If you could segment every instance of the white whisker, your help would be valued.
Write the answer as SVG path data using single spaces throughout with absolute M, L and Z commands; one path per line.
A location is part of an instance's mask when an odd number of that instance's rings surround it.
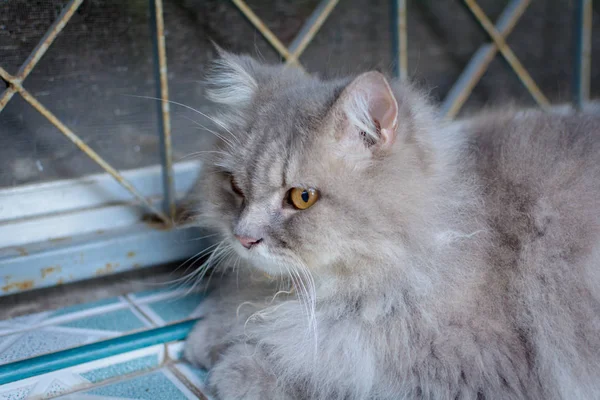
M 177 105 L 197 113 L 212 121 L 229 133 L 232 137 L 237 138 L 223 123 L 212 117 L 202 112 L 182 103 L 170 100 L 166 100 L 171 104 Z M 148 99 L 153 100 L 160 101 L 164 101 L 163 99 L 155 97 L 149 96 L 133 95 L 125 94 L 125 96 Z
M 231 148 L 235 148 L 234 143 L 232 142 L 224 136 L 215 131 L 212 130 L 203 125 L 197 121 L 193 119 L 186 116 L 182 116 L 184 118 L 195 124 L 206 131 L 207 131 L 223 141 L 224 142 Z M 239 144 L 239 142 L 236 137 L 235 139 L 237 144 Z

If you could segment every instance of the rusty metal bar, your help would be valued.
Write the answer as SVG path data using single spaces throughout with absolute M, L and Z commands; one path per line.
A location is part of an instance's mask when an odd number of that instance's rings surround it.
M 464 2 L 488 34 L 493 40 L 501 53 L 535 100 L 541 108 L 548 108 L 551 104 L 543 94 L 537 85 L 512 51 L 500 33 L 499 33 L 475 0 L 464 0 Z
M 5 81 L 9 82 L 12 86 L 23 98 L 26 101 L 46 118 L 62 133 L 94 161 L 98 164 L 125 188 L 131 193 L 150 210 L 160 218 L 166 224 L 172 223 L 166 215 L 157 209 L 126 180 L 121 176 L 119 172 L 115 169 L 66 126 L 52 113 L 47 109 L 21 85 L 21 79 L 14 77 L 0 66 L 0 75 Z
M 311 15 L 289 47 L 290 56 L 286 61 L 287 64 L 296 63 L 301 55 L 317 33 L 329 16 L 340 0 L 322 0 L 318 6 Z
M 27 59 L 20 68 L 16 76 L 22 81 L 27 77 L 43 56 L 59 34 L 63 29 L 74 14 L 83 1 L 84 0 L 71 0 L 63 10 L 58 18 L 52 25 Z M 16 92 L 15 88 L 9 87 L 0 97 L 0 113 Z
M 10 85 L 0 96 L 0 112 L 1 112 L 16 92 Z
M 574 45 L 575 51 L 574 59 L 573 82 L 572 88 L 573 92 L 573 102 L 578 109 L 583 108 L 584 104 L 589 100 L 590 90 L 591 62 L 591 49 L 592 27 L 593 4 L 592 0 L 577 0 L 575 8 L 575 32 L 574 37 L 575 41 Z
M 249 7 L 243 0 L 231 0 L 242 13 L 279 53 L 286 60 L 290 58 L 291 54 L 287 48 Z M 297 64 L 297 61 L 293 63 Z
M 170 111 L 168 83 L 166 47 L 164 31 L 164 24 L 163 5 L 162 0 L 149 0 L 152 38 L 154 51 L 156 85 L 157 97 L 162 100 L 158 103 L 159 134 L 163 182 L 163 191 L 164 195 L 163 204 L 163 209 L 170 217 L 174 222 L 176 210 L 172 152 Z
M 463 71 L 445 98 L 441 108 L 441 114 L 447 118 L 454 118 L 458 113 L 470 95 L 473 89 L 479 81 L 498 52 L 498 46 L 493 42 L 482 45 L 476 51 Z M 498 19 L 496 26 L 496 30 L 505 38 L 511 33 L 519 19 L 532 1 L 530 0 L 512 0 L 506 7 Z

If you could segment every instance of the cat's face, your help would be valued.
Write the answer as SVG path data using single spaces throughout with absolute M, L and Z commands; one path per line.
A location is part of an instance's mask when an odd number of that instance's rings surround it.
M 211 93 L 213 99 L 225 104 L 219 130 L 224 139 L 218 145 L 218 153 L 206 167 L 201 189 L 200 222 L 216 227 L 239 255 L 270 274 L 287 274 L 289 266 L 301 264 L 314 271 L 322 271 L 343 259 L 369 253 L 378 239 L 384 240 L 386 235 L 385 212 L 381 210 L 389 199 L 388 190 L 382 189 L 381 174 L 388 173 L 384 161 L 395 143 L 398 114 L 397 103 L 384 77 L 377 73 L 367 73 L 352 81 L 323 82 L 280 67 L 265 67 L 249 59 L 228 55 L 221 62 L 221 71 L 215 78 L 217 85 Z

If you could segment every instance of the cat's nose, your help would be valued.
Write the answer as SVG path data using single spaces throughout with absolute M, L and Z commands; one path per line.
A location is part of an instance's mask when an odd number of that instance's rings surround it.
M 255 239 L 250 237 L 235 235 L 235 236 L 239 241 L 246 249 L 249 249 L 253 246 L 258 244 L 263 240 L 261 239 Z

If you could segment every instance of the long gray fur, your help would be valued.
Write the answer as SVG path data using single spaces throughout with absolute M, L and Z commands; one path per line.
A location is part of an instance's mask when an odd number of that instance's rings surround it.
M 339 106 L 353 78 L 323 81 L 290 68 L 263 65 L 247 57 L 223 53 L 213 78 L 212 98 L 224 106 L 217 122 L 222 140 L 207 161 L 197 194 L 196 220 L 221 234 L 216 266 L 230 271 L 202 306 L 203 317 L 187 340 L 186 355 L 191 362 L 210 369 L 209 386 L 218 399 L 600 399 L 600 118 L 581 115 L 562 116 L 533 111 L 505 111 L 485 114 L 463 123 L 444 123 L 423 95 L 405 83 L 389 82 L 398 105 L 397 139 L 388 150 L 374 151 L 367 164 L 340 154 L 340 139 L 350 119 Z M 285 206 L 285 193 L 293 186 L 317 187 L 322 196 L 310 209 L 299 211 Z M 237 243 L 233 234 L 261 237 L 261 247 L 248 251 Z M 230 174 L 244 193 L 243 201 L 230 188 Z

